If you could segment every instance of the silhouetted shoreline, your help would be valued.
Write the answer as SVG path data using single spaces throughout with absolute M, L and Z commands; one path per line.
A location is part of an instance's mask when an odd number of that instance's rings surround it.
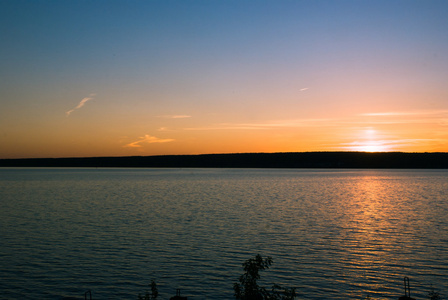
M 59 167 L 130 168 L 339 168 L 396 169 L 448 169 L 448 153 L 414 153 L 392 152 L 371 153 L 367 152 L 299 152 L 295 153 L 244 153 L 222 154 L 177 155 L 141 156 L 113 157 L 58 158 L 1 159 L 0 160 L 0 167 Z

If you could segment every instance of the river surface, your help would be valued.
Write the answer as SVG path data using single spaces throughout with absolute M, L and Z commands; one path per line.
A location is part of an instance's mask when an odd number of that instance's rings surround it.
M 178 288 L 189 300 L 210 299 L 233 299 L 233 285 L 243 272 L 241 263 L 257 254 L 274 258 L 271 268 L 262 272 L 260 285 L 270 286 L 272 282 L 289 287 L 296 287 L 300 299 L 365 299 L 368 294 L 373 299 L 395 299 L 404 294 L 403 277 L 410 277 L 411 296 L 423 300 L 432 286 L 447 296 L 448 289 L 448 170 L 337 170 L 205 169 L 55 169 L 0 168 L 0 299 L 61 299 L 64 295 L 84 299 L 84 292 L 91 290 L 93 299 L 135 299 L 146 291 L 151 280 L 155 280 L 162 300 L 175 295 Z

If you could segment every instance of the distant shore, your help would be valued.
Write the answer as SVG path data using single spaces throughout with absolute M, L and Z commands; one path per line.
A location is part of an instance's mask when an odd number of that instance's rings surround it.
M 83 167 L 106 168 L 357 168 L 380 169 L 448 169 L 448 153 L 419 153 L 385 152 L 374 153 L 366 152 L 297 152 L 293 153 L 244 153 L 222 154 L 177 155 L 141 156 L 113 157 L 56 158 L 1 159 L 0 160 L 0 167 Z

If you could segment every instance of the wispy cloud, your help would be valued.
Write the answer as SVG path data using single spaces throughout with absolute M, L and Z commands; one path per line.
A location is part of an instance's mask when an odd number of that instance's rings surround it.
M 177 119 L 187 118 L 191 118 L 193 116 L 187 115 L 162 115 L 157 117 L 162 118 Z
M 309 89 L 308 87 L 304 88 L 302 88 L 298 91 L 302 92 L 305 91 Z
M 448 110 L 424 110 L 420 111 L 413 111 L 370 113 L 366 113 L 336 118 L 308 118 L 298 119 L 270 120 L 265 122 L 255 123 L 225 123 L 211 124 L 208 126 L 183 128 L 183 130 L 194 131 L 217 130 L 265 130 L 283 128 L 305 128 L 318 127 L 325 128 L 334 127 L 344 128 L 347 130 L 352 129 L 355 127 L 360 127 L 380 125 L 422 124 L 436 124 L 440 126 L 448 126 Z
M 446 126 L 448 119 L 448 110 L 422 110 L 418 111 L 412 111 L 390 112 L 368 113 L 361 114 L 357 116 L 362 117 L 364 122 L 374 125 L 375 124 L 381 124 L 385 125 L 390 124 L 437 124 L 441 126 Z
M 364 113 L 360 115 L 363 116 L 371 116 L 385 117 L 406 116 L 423 116 L 421 117 L 428 116 L 432 116 L 437 115 L 448 114 L 448 110 L 423 110 L 419 111 L 411 111 L 391 112 L 386 112 L 368 113 Z
M 380 117 L 397 116 L 406 116 L 415 115 L 418 113 L 410 112 L 381 112 L 379 113 L 364 113 L 359 115 L 364 116 L 369 116 L 376 117 L 376 116 Z
M 313 119 L 304 119 L 282 120 L 277 120 L 261 123 L 222 123 L 207 127 L 185 128 L 183 130 L 242 130 L 240 129 L 249 130 L 273 129 L 275 128 L 285 128 L 308 127 L 326 127 L 335 125 L 334 120 L 330 119 Z
M 391 138 L 387 140 L 374 140 L 370 141 L 358 140 L 352 142 L 340 143 L 335 147 L 342 150 L 355 151 L 400 151 L 400 149 L 405 149 L 410 147 L 414 148 L 420 145 L 424 144 L 426 147 L 433 144 L 442 141 L 438 139 L 418 139 L 420 138 L 408 139 Z
M 87 102 L 93 99 L 97 95 L 93 93 L 87 97 L 83 98 L 75 108 L 70 110 L 66 112 L 67 117 L 74 111 L 84 106 L 86 102 Z
M 122 147 L 137 148 L 143 147 L 142 144 L 161 143 L 165 143 L 174 141 L 174 139 L 164 139 L 158 138 L 154 136 L 149 135 L 145 135 L 145 136 L 139 138 L 139 140 L 135 141 L 125 145 L 125 146 Z

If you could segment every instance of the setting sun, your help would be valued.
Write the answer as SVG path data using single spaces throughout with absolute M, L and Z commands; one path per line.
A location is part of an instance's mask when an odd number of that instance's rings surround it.
M 356 141 L 351 144 L 348 148 L 348 150 L 352 151 L 375 152 L 385 152 L 393 150 L 390 145 L 390 141 L 384 140 L 384 135 L 381 134 L 376 130 L 372 128 L 369 128 L 362 130 L 357 134 Z
M 382 145 L 376 144 L 378 142 L 369 142 L 372 144 L 368 144 L 363 146 L 359 146 L 357 150 L 357 151 L 370 152 L 384 152 L 389 150 L 388 147 L 386 147 Z

